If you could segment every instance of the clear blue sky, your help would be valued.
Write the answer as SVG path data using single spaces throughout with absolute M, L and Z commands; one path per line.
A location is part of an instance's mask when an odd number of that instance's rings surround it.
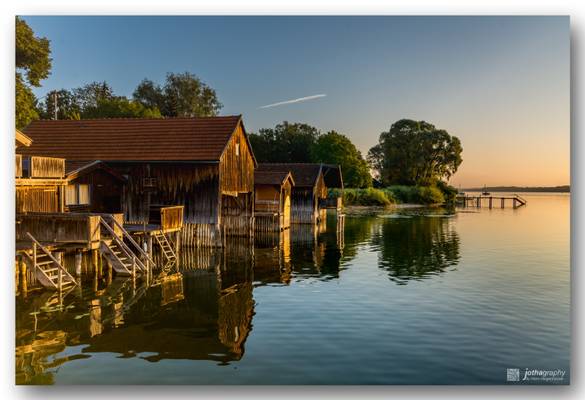
M 461 138 L 464 149 L 464 162 L 451 183 L 465 186 L 486 184 L 559 185 L 569 183 L 570 100 L 569 17 L 108 17 L 24 17 L 36 33 L 51 40 L 53 67 L 51 75 L 35 93 L 42 97 L 48 90 L 77 87 L 92 81 L 108 81 L 117 94 L 130 96 L 138 83 L 145 77 L 162 83 L 167 72 L 192 72 L 216 90 L 223 105 L 222 114 L 243 114 L 247 131 L 271 127 L 284 120 L 309 123 L 325 131 L 334 129 L 349 136 L 364 154 L 376 143 L 380 133 L 400 118 L 423 119 Z M 327 95 L 306 101 L 266 108 L 261 106 L 320 94 Z

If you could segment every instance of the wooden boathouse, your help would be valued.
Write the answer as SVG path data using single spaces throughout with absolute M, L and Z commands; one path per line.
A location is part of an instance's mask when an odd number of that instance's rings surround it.
M 259 170 L 255 172 L 255 227 L 257 232 L 268 232 L 281 231 L 290 227 L 291 213 L 291 195 L 294 185 L 294 181 L 290 172 L 286 171 L 267 171 Z
M 343 183 L 340 166 L 335 165 L 331 165 L 319 163 L 260 163 L 258 167 L 257 171 L 261 173 L 267 172 L 276 173 L 274 172 L 286 173 L 290 172 L 294 182 L 294 186 L 291 191 L 291 224 L 316 224 L 325 221 L 326 209 L 328 206 L 328 188 L 339 188 L 343 189 Z M 340 204 L 336 198 L 335 205 Z
M 248 236 L 253 234 L 254 184 L 254 170 L 257 165 L 240 115 L 232 116 L 196 118 L 141 119 L 49 120 L 34 121 L 24 130 L 34 143 L 22 151 L 23 155 L 34 154 L 65 158 L 69 175 L 67 206 L 71 209 L 85 209 L 97 212 L 121 212 L 125 223 L 144 227 L 160 221 L 162 208 L 182 206 L 184 225 L 182 243 L 220 245 L 223 235 Z M 88 204 L 79 204 L 84 199 Z

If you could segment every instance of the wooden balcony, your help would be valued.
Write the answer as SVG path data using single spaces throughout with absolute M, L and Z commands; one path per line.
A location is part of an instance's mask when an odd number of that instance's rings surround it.
M 16 242 L 31 242 L 27 234 L 28 232 L 40 242 L 44 244 L 66 244 L 79 245 L 89 248 L 97 248 L 101 239 L 100 226 L 100 216 L 96 214 L 52 213 L 32 213 L 28 214 L 21 214 L 16 216 Z
M 24 179 L 33 179 L 37 180 L 46 179 L 64 179 L 65 175 L 65 159 L 61 158 L 34 156 L 23 156 L 17 153 L 16 158 L 16 177 Z
M 151 206 L 149 216 L 148 223 L 125 223 L 124 226 L 127 231 L 138 234 L 146 234 L 167 233 L 180 231 L 183 226 L 183 220 L 184 206 Z
M 30 161 L 29 178 L 63 178 L 65 175 L 65 159 L 61 158 L 47 157 L 35 156 L 31 156 Z

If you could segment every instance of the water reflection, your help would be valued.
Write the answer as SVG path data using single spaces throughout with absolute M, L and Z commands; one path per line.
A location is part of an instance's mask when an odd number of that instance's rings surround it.
M 89 358 L 100 353 L 114 354 L 119 358 L 137 358 L 152 363 L 169 359 L 207 360 L 220 365 L 227 365 L 242 359 L 245 353 L 245 343 L 252 331 L 255 304 L 252 289 L 267 286 L 281 286 L 283 290 L 299 281 L 317 279 L 321 281 L 336 280 L 363 247 L 378 253 L 379 267 L 387 271 L 391 280 L 399 284 L 431 276 L 456 265 L 459 258 L 459 238 L 449 219 L 441 216 L 410 215 L 346 217 L 345 222 L 338 221 L 335 214 L 329 215 L 326 226 L 297 225 L 286 231 L 258 236 L 253 246 L 248 240 L 228 242 L 224 249 L 209 249 L 181 248 L 176 272 L 161 275 L 149 282 L 144 280 L 89 273 L 80 288 L 61 296 L 44 292 L 17 299 L 16 318 L 16 381 L 20 384 L 49 384 L 54 382 L 60 365 L 71 360 Z
M 451 219 L 453 216 L 447 212 L 436 212 L 430 213 L 426 210 L 422 212 L 413 212 L 378 216 L 381 222 L 371 242 L 379 247 L 379 267 L 388 271 L 389 278 L 398 284 L 405 284 L 410 280 L 417 280 L 427 278 L 453 268 L 457 265 L 460 257 L 460 240 Z

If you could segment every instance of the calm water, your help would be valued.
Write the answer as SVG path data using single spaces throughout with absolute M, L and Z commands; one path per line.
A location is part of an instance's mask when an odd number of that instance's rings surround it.
M 324 233 L 299 228 L 281 237 L 264 238 L 255 248 L 234 242 L 227 251 L 198 251 L 183 249 L 180 271 L 149 287 L 140 281 L 86 277 L 83 286 L 62 299 L 64 310 L 58 310 L 59 299 L 49 293 L 33 293 L 16 301 L 16 383 L 97 384 L 328 384 L 506 384 L 506 368 L 557 370 L 567 371 L 563 384 L 569 382 L 570 346 L 570 197 L 566 195 L 526 195 L 528 206 L 517 209 L 459 209 L 454 212 L 441 209 L 417 209 L 389 211 L 375 215 L 348 215 L 342 230 L 331 217 Z

